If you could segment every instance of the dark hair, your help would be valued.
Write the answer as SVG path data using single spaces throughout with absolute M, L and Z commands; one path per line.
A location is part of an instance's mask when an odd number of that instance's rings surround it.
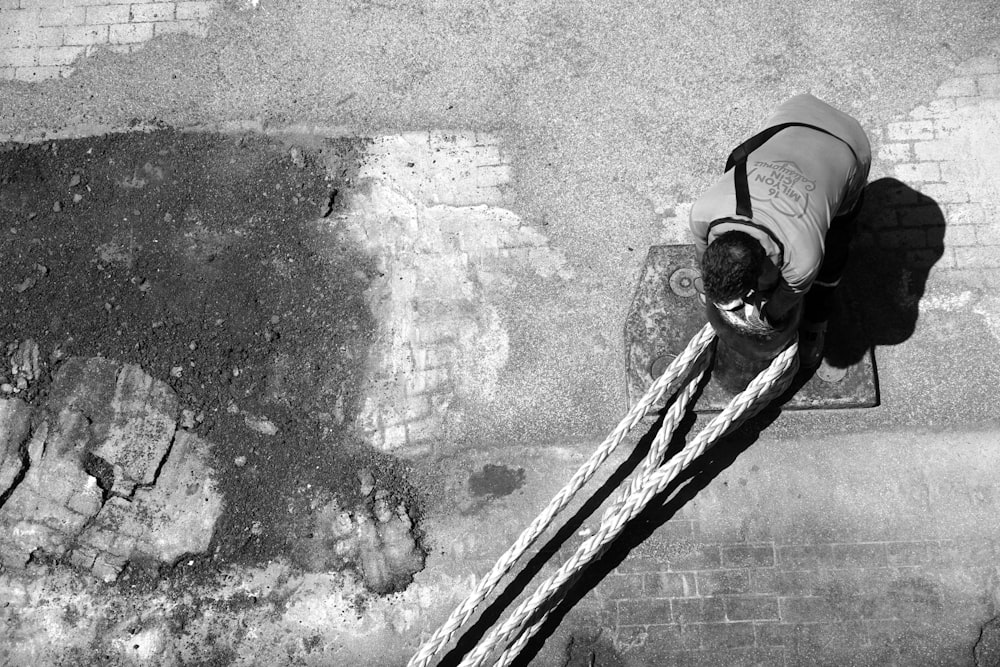
M 702 270 L 705 294 L 708 299 L 716 303 L 724 303 L 744 296 L 748 291 L 756 286 L 766 254 L 761 244 L 749 233 L 738 231 L 726 231 L 709 244 L 702 258 Z

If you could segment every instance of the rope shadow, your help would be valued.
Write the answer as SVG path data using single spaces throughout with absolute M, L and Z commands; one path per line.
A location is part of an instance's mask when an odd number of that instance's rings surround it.
M 629 523 L 629 528 L 610 545 L 599 558 L 584 568 L 565 586 L 553 596 L 548 617 L 535 636 L 530 639 L 521 653 L 511 664 L 517 667 L 528 667 L 547 640 L 556 630 L 570 610 L 624 561 L 630 553 L 692 500 L 745 451 L 759 439 L 761 433 L 780 416 L 782 408 L 809 379 L 812 374 L 799 372 L 786 391 L 753 417 L 746 420 L 737 428 L 722 438 L 675 478 L 665 490 L 660 494 Z M 690 422 L 684 430 L 679 426 L 664 457 L 664 462 L 683 448 L 686 438 L 694 424 Z M 525 625 L 526 627 L 537 621 L 546 609 L 540 608 Z M 658 425 L 645 436 L 652 438 Z
M 466 654 L 471 651 L 499 620 L 503 614 L 528 587 L 554 554 L 578 532 L 586 520 L 591 516 L 620 488 L 646 456 L 663 422 L 667 407 L 658 412 L 655 422 L 637 442 L 630 454 L 612 473 L 538 550 L 506 586 L 458 639 L 455 645 L 438 663 L 438 667 L 457 667 Z M 689 409 L 678 423 L 675 433 L 667 448 L 665 460 L 683 449 L 685 436 L 694 426 L 697 420 L 697 414 Z M 707 373 L 693 397 L 690 405 L 694 405 L 707 383 L 708 377 Z

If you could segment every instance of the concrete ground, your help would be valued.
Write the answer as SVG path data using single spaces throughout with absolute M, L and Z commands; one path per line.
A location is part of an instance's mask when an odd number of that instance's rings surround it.
M 288 590 L 288 604 L 221 634 L 204 624 L 205 638 L 225 636 L 238 663 L 402 664 L 612 428 L 625 409 L 622 326 L 646 250 L 652 244 L 685 241 L 685 207 L 715 178 L 726 154 L 784 97 L 806 90 L 859 117 L 877 149 L 872 178 L 883 194 L 868 206 L 864 233 L 856 242 L 856 290 L 873 314 L 865 343 L 875 346 L 882 405 L 873 409 L 772 414 L 719 447 L 584 576 L 526 661 L 541 665 L 759 664 L 992 665 L 997 663 L 999 497 L 991 473 L 999 462 L 1000 423 L 992 398 L 998 379 L 1000 232 L 995 219 L 1000 199 L 1000 16 L 991 2 L 847 2 L 819 7 L 809 3 L 574 3 L 276 3 L 216 4 L 202 36 L 166 35 L 124 54 L 98 48 L 60 80 L 0 83 L 0 135 L 21 140 L 92 133 L 142 123 L 267 131 L 316 150 L 331 137 L 369 138 L 345 212 L 337 222 L 381 261 L 387 277 L 374 308 L 386 333 L 375 355 L 363 428 L 376 446 L 413 460 L 427 499 L 428 564 L 408 590 L 352 615 L 340 580 L 313 577 Z M 588 487 L 541 551 L 559 555 L 525 567 L 546 574 L 597 526 L 610 472 Z M 231 589 L 253 590 L 274 573 L 240 573 Z M 625 466 L 647 423 L 608 464 Z M 21 0 L 0 5 L 0 18 L 31 9 Z M 8 587 L 10 599 L 41 601 L 44 594 Z M 506 588 L 504 602 L 523 589 L 525 575 Z M 345 166 L 341 157 L 327 150 L 330 170 Z M 126 654 L 152 665 L 158 652 Z

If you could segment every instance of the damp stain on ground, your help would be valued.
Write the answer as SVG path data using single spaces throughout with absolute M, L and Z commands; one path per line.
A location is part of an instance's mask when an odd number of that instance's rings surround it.
M 481 470 L 470 475 L 469 482 L 469 488 L 471 495 L 479 499 L 497 498 L 507 496 L 523 486 L 525 481 L 525 472 L 523 468 L 512 468 L 504 465 L 486 464 Z
M 419 511 L 407 464 L 371 448 L 354 430 L 367 354 L 376 326 L 364 295 L 376 271 L 371 260 L 323 219 L 339 184 L 326 173 L 320 151 L 294 149 L 260 136 L 176 132 L 168 129 L 29 145 L 0 144 L 0 254 L 6 263 L 0 275 L 0 342 L 5 346 L 30 338 L 37 342 L 46 366 L 44 378 L 19 397 L 40 404 L 61 361 L 73 357 L 103 357 L 136 365 L 177 392 L 188 428 L 212 443 L 213 465 L 225 507 L 209 552 L 176 568 L 210 576 L 226 564 L 257 565 L 286 555 L 314 534 L 317 508 L 334 496 L 341 506 L 372 505 L 372 489 L 362 489 L 358 471 L 374 471 L 375 496 L 385 508 L 405 507 L 416 522 Z

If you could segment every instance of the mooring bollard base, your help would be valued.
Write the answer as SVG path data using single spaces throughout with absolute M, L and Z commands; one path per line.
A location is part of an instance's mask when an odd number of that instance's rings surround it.
M 642 396 L 652 382 L 707 321 L 705 307 L 700 298 L 701 282 L 693 245 L 651 246 L 630 308 L 625 328 L 627 394 L 629 407 Z M 834 367 L 824 362 L 785 405 L 785 409 L 817 409 L 873 407 L 878 405 L 878 392 L 873 353 L 869 348 L 858 362 L 844 368 Z M 715 362 L 710 379 L 696 405 L 698 412 L 720 411 L 761 370 L 767 366 L 767 360 L 751 360 L 717 339 Z M 860 328 L 860 323 L 849 316 L 853 309 L 840 308 L 848 316 L 830 324 L 839 328 L 845 339 Z
M 769 362 L 751 358 L 743 355 L 724 340 L 720 338 L 716 344 L 715 361 L 712 370 L 712 378 L 722 389 L 735 395 L 744 389 L 756 375 L 768 367 Z

